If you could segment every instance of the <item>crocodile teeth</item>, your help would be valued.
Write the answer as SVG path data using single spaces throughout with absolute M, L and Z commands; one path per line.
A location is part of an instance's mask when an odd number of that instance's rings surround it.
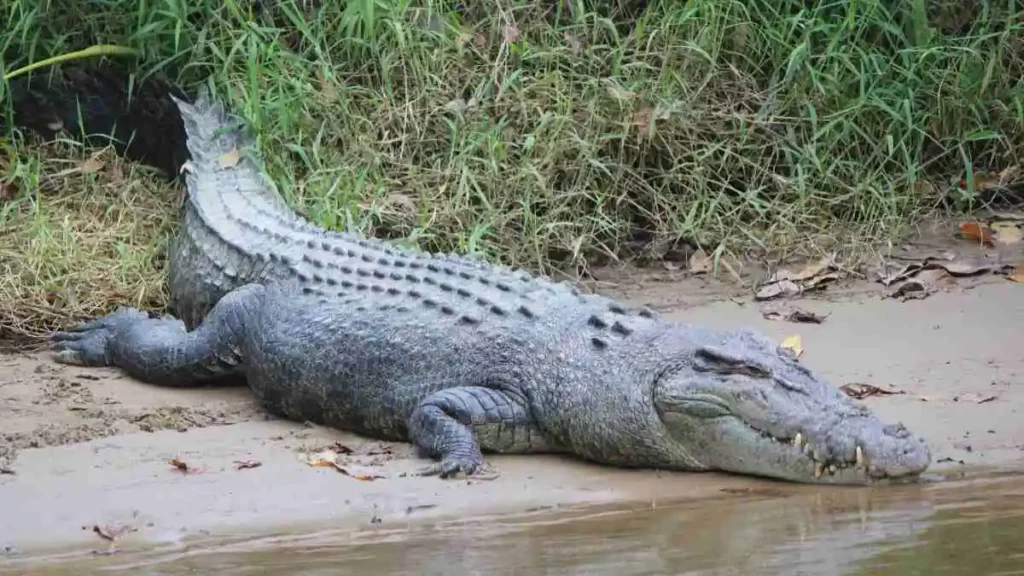
M 814 470 L 815 479 L 820 479 L 824 472 L 824 464 L 818 461 L 815 465 L 815 472 Z
M 793 445 L 799 448 L 801 448 L 803 443 L 803 439 L 802 434 L 798 432 L 794 438 L 793 441 Z
M 856 446 L 855 451 L 855 464 L 858 468 L 864 464 L 864 457 L 862 448 L 860 446 Z

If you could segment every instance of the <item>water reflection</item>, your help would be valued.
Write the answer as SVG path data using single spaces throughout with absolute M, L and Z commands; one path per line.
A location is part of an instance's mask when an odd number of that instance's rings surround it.
M 248 540 L 181 552 L 93 560 L 90 564 L 131 573 L 248 575 L 485 574 L 577 574 L 612 575 L 681 574 L 1024 574 L 1024 476 L 876 490 L 860 489 L 812 490 L 795 495 L 769 492 L 731 495 L 713 502 L 693 502 L 628 511 L 610 510 L 536 516 L 528 520 L 428 528 L 382 525 L 371 531 L 327 532 L 275 540 L 277 547 L 267 549 Z M 78 563 L 47 574 L 79 573 L 84 566 Z

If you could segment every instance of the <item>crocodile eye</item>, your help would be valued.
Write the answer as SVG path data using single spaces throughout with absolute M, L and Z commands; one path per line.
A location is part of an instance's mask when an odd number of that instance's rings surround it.
M 772 372 L 754 358 L 736 353 L 714 346 L 701 346 L 695 352 L 695 368 L 725 374 L 741 374 L 757 378 L 770 378 Z

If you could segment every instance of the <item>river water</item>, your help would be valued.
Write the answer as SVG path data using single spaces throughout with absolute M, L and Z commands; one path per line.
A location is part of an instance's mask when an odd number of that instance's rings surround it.
M 520 518 L 397 526 L 378 526 L 224 539 L 175 548 L 58 563 L 12 566 L 20 574 L 73 574 L 88 573 L 260 575 L 569 574 L 618 575 L 676 574 L 697 575 L 755 574 L 1004 575 L 1024 573 L 1024 475 L 1001 475 L 877 489 L 794 489 L 771 486 L 724 495 L 711 501 L 656 502 L 641 506 L 537 512 Z

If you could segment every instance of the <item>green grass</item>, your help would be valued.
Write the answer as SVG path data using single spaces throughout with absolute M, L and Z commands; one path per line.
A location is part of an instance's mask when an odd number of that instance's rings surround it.
M 8 23 L 0 34 L 6 53 L 25 57 L 4 63 L 5 70 L 95 43 L 127 45 L 142 51 L 141 69 L 173 71 L 186 84 L 208 81 L 228 104 L 251 121 L 273 176 L 292 205 L 322 225 L 413 243 L 423 249 L 466 252 L 536 270 L 584 266 L 626 256 L 658 257 L 680 243 L 742 255 L 807 253 L 889 240 L 936 206 L 970 209 L 974 175 L 1019 165 L 1024 154 L 1024 11 L 1016 2 L 721 0 L 638 2 L 501 1 L 474 4 L 463 14 L 435 0 L 283 0 L 279 2 L 212 2 L 97 0 L 78 3 L 80 12 L 28 0 L 13 0 L 0 19 Z M 949 185 L 962 178 L 970 183 L 966 191 Z M 33 202 L 32 184 L 26 182 L 24 195 Z

